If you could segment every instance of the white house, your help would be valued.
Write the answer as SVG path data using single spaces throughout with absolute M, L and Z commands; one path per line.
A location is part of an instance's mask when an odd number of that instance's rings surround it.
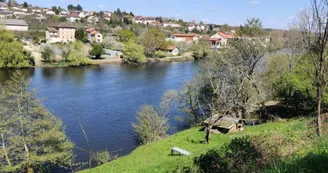
M 101 33 L 97 30 L 94 28 L 89 28 L 85 31 L 87 34 L 87 38 L 89 42 L 91 42 L 102 43 L 103 39 L 103 37 Z
M 11 18 L 13 16 L 13 12 L 7 11 L 0 11 L 0 19 Z
M 72 13 L 68 15 L 68 20 L 71 22 L 75 22 L 80 20 L 79 14 L 78 16 L 76 13 Z
M 80 17 L 78 18 L 85 18 L 86 16 L 86 14 L 82 11 L 81 11 L 78 16 Z
M 87 18 L 87 22 L 90 23 L 94 23 L 99 22 L 99 18 L 94 16 L 90 16 Z
M 55 12 L 50 10 L 51 11 L 47 11 L 46 14 L 49 15 L 55 15 L 56 13 Z
M 236 35 L 234 33 L 230 32 L 219 32 L 214 35 L 212 36 L 211 37 L 212 40 L 217 39 L 219 40 L 218 45 L 217 43 L 216 48 L 220 48 L 224 46 L 228 45 L 229 41 L 232 39 L 236 38 Z
M 199 25 L 193 24 L 189 24 L 187 27 L 188 30 L 191 31 L 195 29 L 199 30 L 197 31 L 202 31 L 207 30 L 207 26 L 205 25 Z
M 55 42 L 67 43 L 74 42 L 75 40 L 75 28 L 70 26 L 56 26 L 52 27 L 48 27 L 46 31 L 46 39 L 48 43 L 57 43 Z
M 179 55 L 180 51 L 176 46 L 168 46 L 167 49 L 166 48 L 168 54 L 171 54 L 175 56 Z
M 4 29 L 6 30 L 19 31 L 28 31 L 28 24 L 25 22 L 27 21 L 15 19 L 0 19 L 0 25 L 4 25 Z
M 194 34 L 193 33 L 189 34 L 174 34 L 171 36 L 173 37 L 166 39 L 170 41 L 183 42 L 189 43 L 194 42 L 198 42 L 198 41 L 200 37 L 198 34 Z
M 181 27 L 180 24 L 174 23 L 163 23 L 163 27 L 167 27 L 180 28 Z

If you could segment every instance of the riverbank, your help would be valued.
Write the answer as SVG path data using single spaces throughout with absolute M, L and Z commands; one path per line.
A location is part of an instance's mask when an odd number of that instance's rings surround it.
M 56 58 L 55 58 L 57 62 L 53 63 L 46 63 L 42 62 L 42 56 L 41 58 L 40 48 L 33 45 L 28 45 L 30 46 L 24 46 L 24 49 L 31 52 L 31 54 L 34 58 L 35 63 L 35 67 L 44 67 L 48 68 L 57 67 L 69 67 L 69 65 L 67 63 L 59 61 L 62 59 L 60 56 L 56 56 Z M 176 56 L 160 58 L 147 58 L 147 63 L 154 62 L 165 62 L 184 61 L 190 61 L 195 59 L 191 56 L 191 53 L 187 53 L 181 56 Z M 123 62 L 121 58 L 108 58 L 104 59 L 90 59 L 90 65 L 94 65 L 111 64 L 120 64 Z
M 165 139 L 137 148 L 129 155 L 118 159 L 90 170 L 81 171 L 81 173 L 89 173 L 108 172 L 109 169 L 112 172 L 130 172 L 128 173 L 139 172 L 149 173 L 156 172 L 174 172 L 177 168 L 190 167 L 193 165 L 193 158 L 205 153 L 209 150 L 213 149 L 217 150 L 235 138 L 246 136 L 263 135 L 267 138 L 268 142 L 279 148 L 282 144 L 281 152 L 293 152 L 294 157 L 286 157 L 286 162 L 298 158 L 302 158 L 310 152 L 315 152 L 320 148 L 316 142 L 321 140 L 319 138 L 310 140 L 304 139 L 304 136 L 310 132 L 309 122 L 313 120 L 312 118 L 300 118 L 302 119 L 289 120 L 285 120 L 281 122 L 269 123 L 251 127 L 246 127 L 245 131 L 225 134 L 212 134 L 211 137 L 210 143 L 207 145 L 203 143 L 205 135 L 204 131 L 199 131 L 200 127 L 193 128 L 180 132 Z M 192 156 L 170 156 L 170 148 L 174 147 L 175 145 L 192 153 Z M 328 146 L 328 141 L 324 142 L 325 146 Z M 288 143 L 279 143 L 284 141 L 288 141 Z M 298 166 L 307 166 L 305 165 L 295 165 Z

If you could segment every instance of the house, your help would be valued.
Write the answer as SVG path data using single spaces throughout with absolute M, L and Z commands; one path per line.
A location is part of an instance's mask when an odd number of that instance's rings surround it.
M 199 31 L 202 31 L 207 30 L 208 27 L 205 25 L 190 24 L 187 24 L 187 28 L 190 32 L 191 31 L 195 29 Z
M 51 27 L 48 27 L 46 31 L 46 39 L 48 43 L 57 43 L 55 42 L 67 43 L 74 42 L 75 40 L 75 28 L 70 26 L 55 26 Z
M 82 11 L 78 14 L 79 18 L 85 18 L 86 16 L 85 12 Z
M 194 34 L 193 33 L 189 34 L 172 34 L 174 35 L 170 38 L 169 39 L 169 40 L 179 42 L 189 42 L 187 43 L 195 41 L 196 43 L 199 39 L 199 35 L 198 34 Z
M 87 22 L 90 23 L 94 23 L 99 22 L 99 18 L 95 16 L 90 16 L 87 18 Z
M 216 44 L 217 48 L 219 48 L 223 47 L 227 45 L 228 45 L 229 41 L 232 39 L 237 38 L 237 36 L 232 32 L 219 32 L 214 35 L 212 36 L 211 37 L 212 40 L 216 39 L 219 39 L 219 41 L 217 45 Z
M 138 24 L 147 24 L 145 25 L 154 24 L 158 22 L 154 19 L 156 18 L 151 17 L 139 16 L 135 16 L 134 18 L 134 22 Z
M 78 16 L 76 13 L 72 12 L 68 15 L 68 20 L 71 22 L 75 22 L 80 20 L 79 14 Z
M 204 124 L 211 127 L 211 132 L 212 130 L 216 131 L 219 131 L 223 133 L 233 132 L 240 131 L 244 130 L 244 120 L 232 117 L 226 116 L 212 115 L 214 116 L 212 116 L 204 121 Z
M 175 56 L 179 55 L 180 51 L 178 48 L 179 47 L 173 46 L 168 46 L 166 49 L 167 53 Z
M 179 28 L 182 26 L 180 24 L 174 23 L 163 23 L 163 27 L 168 27 Z
M 91 42 L 102 43 L 103 39 L 103 37 L 101 33 L 97 30 L 94 28 L 89 28 L 85 31 L 87 34 L 87 38 L 89 42 Z
M 11 19 L 0 19 L 0 25 L 4 25 L 4 29 L 6 30 L 19 31 L 28 31 L 28 25 L 25 20 Z
M 4 19 L 13 17 L 13 12 L 9 11 L 0 11 L 0 19 Z
M 56 15 L 56 13 L 55 12 L 50 10 L 51 11 L 47 11 L 46 14 L 49 15 Z
M 106 20 L 109 21 L 111 20 L 111 14 L 109 13 L 104 13 L 101 17 Z

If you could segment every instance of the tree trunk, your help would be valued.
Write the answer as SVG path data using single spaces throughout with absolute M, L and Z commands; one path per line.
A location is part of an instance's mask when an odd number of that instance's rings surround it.
M 199 118 L 197 112 L 197 111 L 194 107 L 193 101 L 192 99 L 192 95 L 191 86 L 192 85 L 188 84 L 188 90 L 189 102 L 191 103 L 189 103 L 191 107 L 191 111 L 194 116 L 196 124 L 197 123 L 199 123 Z
M 9 159 L 7 150 L 5 144 L 4 134 L 1 134 L 2 142 L 3 153 L 4 153 L 6 161 L 11 168 L 12 166 L 11 161 Z
M 321 128 L 321 107 L 322 99 L 321 88 L 319 85 L 317 88 L 317 130 L 318 136 L 321 136 L 322 133 Z

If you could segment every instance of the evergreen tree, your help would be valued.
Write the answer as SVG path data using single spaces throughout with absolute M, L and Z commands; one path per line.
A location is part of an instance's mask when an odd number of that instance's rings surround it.
M 79 3 L 76 8 L 76 10 L 81 11 L 83 11 L 83 9 L 81 5 Z
M 75 34 L 75 38 L 80 41 L 85 42 L 86 42 L 86 34 L 82 28 L 78 28 L 80 29 L 76 30 Z
M 67 166 L 71 165 L 73 156 L 73 143 L 68 139 L 63 131 L 63 126 L 62 122 L 41 105 L 40 100 L 36 99 L 37 94 L 36 90 L 28 90 L 30 84 L 25 78 L 22 72 L 17 71 L 5 85 L 0 88 L 0 141 L 2 145 L 0 156 L 0 172 L 26 172 L 33 173 L 34 171 L 39 172 L 41 168 L 55 166 Z

